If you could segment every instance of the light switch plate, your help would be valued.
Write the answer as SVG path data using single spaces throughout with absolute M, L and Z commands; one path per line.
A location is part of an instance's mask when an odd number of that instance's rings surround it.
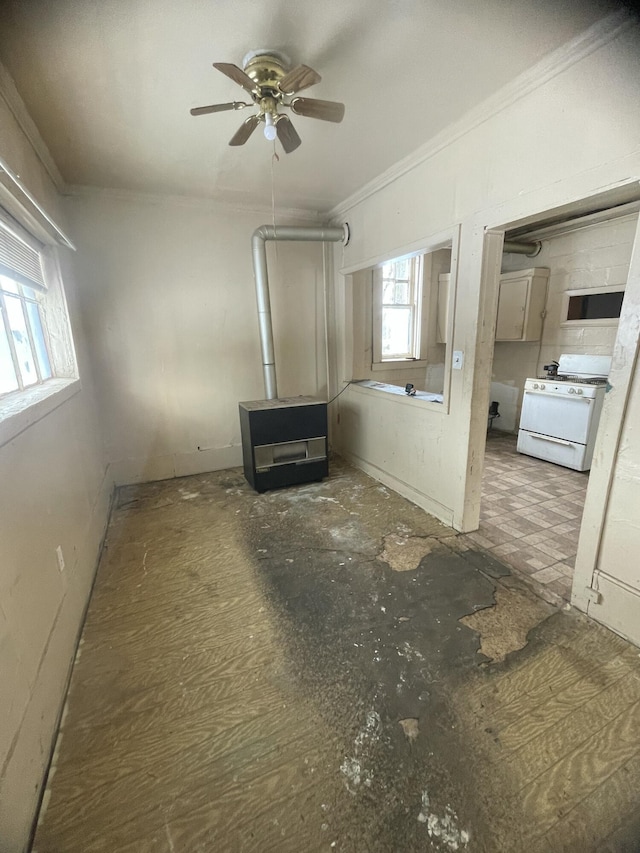
M 464 355 L 463 351 L 453 351 L 453 362 L 452 367 L 457 370 L 461 370 L 463 365 Z

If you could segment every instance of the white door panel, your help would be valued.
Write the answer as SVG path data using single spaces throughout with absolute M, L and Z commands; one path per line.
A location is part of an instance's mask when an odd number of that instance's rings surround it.
M 637 645 L 640 645 L 640 595 L 625 585 L 619 583 L 617 579 L 606 574 L 595 572 L 593 585 L 599 594 L 599 600 L 589 602 L 587 611 L 588 615 L 604 624 Z
M 597 568 L 640 593 L 640 374 L 633 377 L 630 397 L 614 467 L 614 476 L 611 487 L 598 559 Z
M 525 312 L 529 278 L 523 277 L 522 279 L 510 281 L 500 286 L 496 331 L 496 340 L 504 341 L 522 339 L 524 332 Z

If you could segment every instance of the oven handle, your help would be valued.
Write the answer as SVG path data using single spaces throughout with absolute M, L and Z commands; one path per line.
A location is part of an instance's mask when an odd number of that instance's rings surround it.
M 574 442 L 558 438 L 535 433 L 530 433 L 531 437 L 565 446 L 574 446 Z

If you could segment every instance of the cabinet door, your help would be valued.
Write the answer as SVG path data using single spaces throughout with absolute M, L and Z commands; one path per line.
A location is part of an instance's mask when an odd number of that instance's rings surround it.
M 523 339 L 528 290 L 530 282 L 530 276 L 515 278 L 500 282 L 496 332 L 496 341 L 515 341 Z

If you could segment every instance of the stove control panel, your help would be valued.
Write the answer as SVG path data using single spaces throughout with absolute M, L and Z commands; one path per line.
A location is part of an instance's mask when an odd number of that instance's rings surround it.
M 546 382 L 531 378 L 525 381 L 525 391 L 541 393 L 560 396 L 565 396 L 588 398 L 596 398 L 605 392 L 605 385 L 582 384 L 564 381 L 558 382 L 547 381 Z

